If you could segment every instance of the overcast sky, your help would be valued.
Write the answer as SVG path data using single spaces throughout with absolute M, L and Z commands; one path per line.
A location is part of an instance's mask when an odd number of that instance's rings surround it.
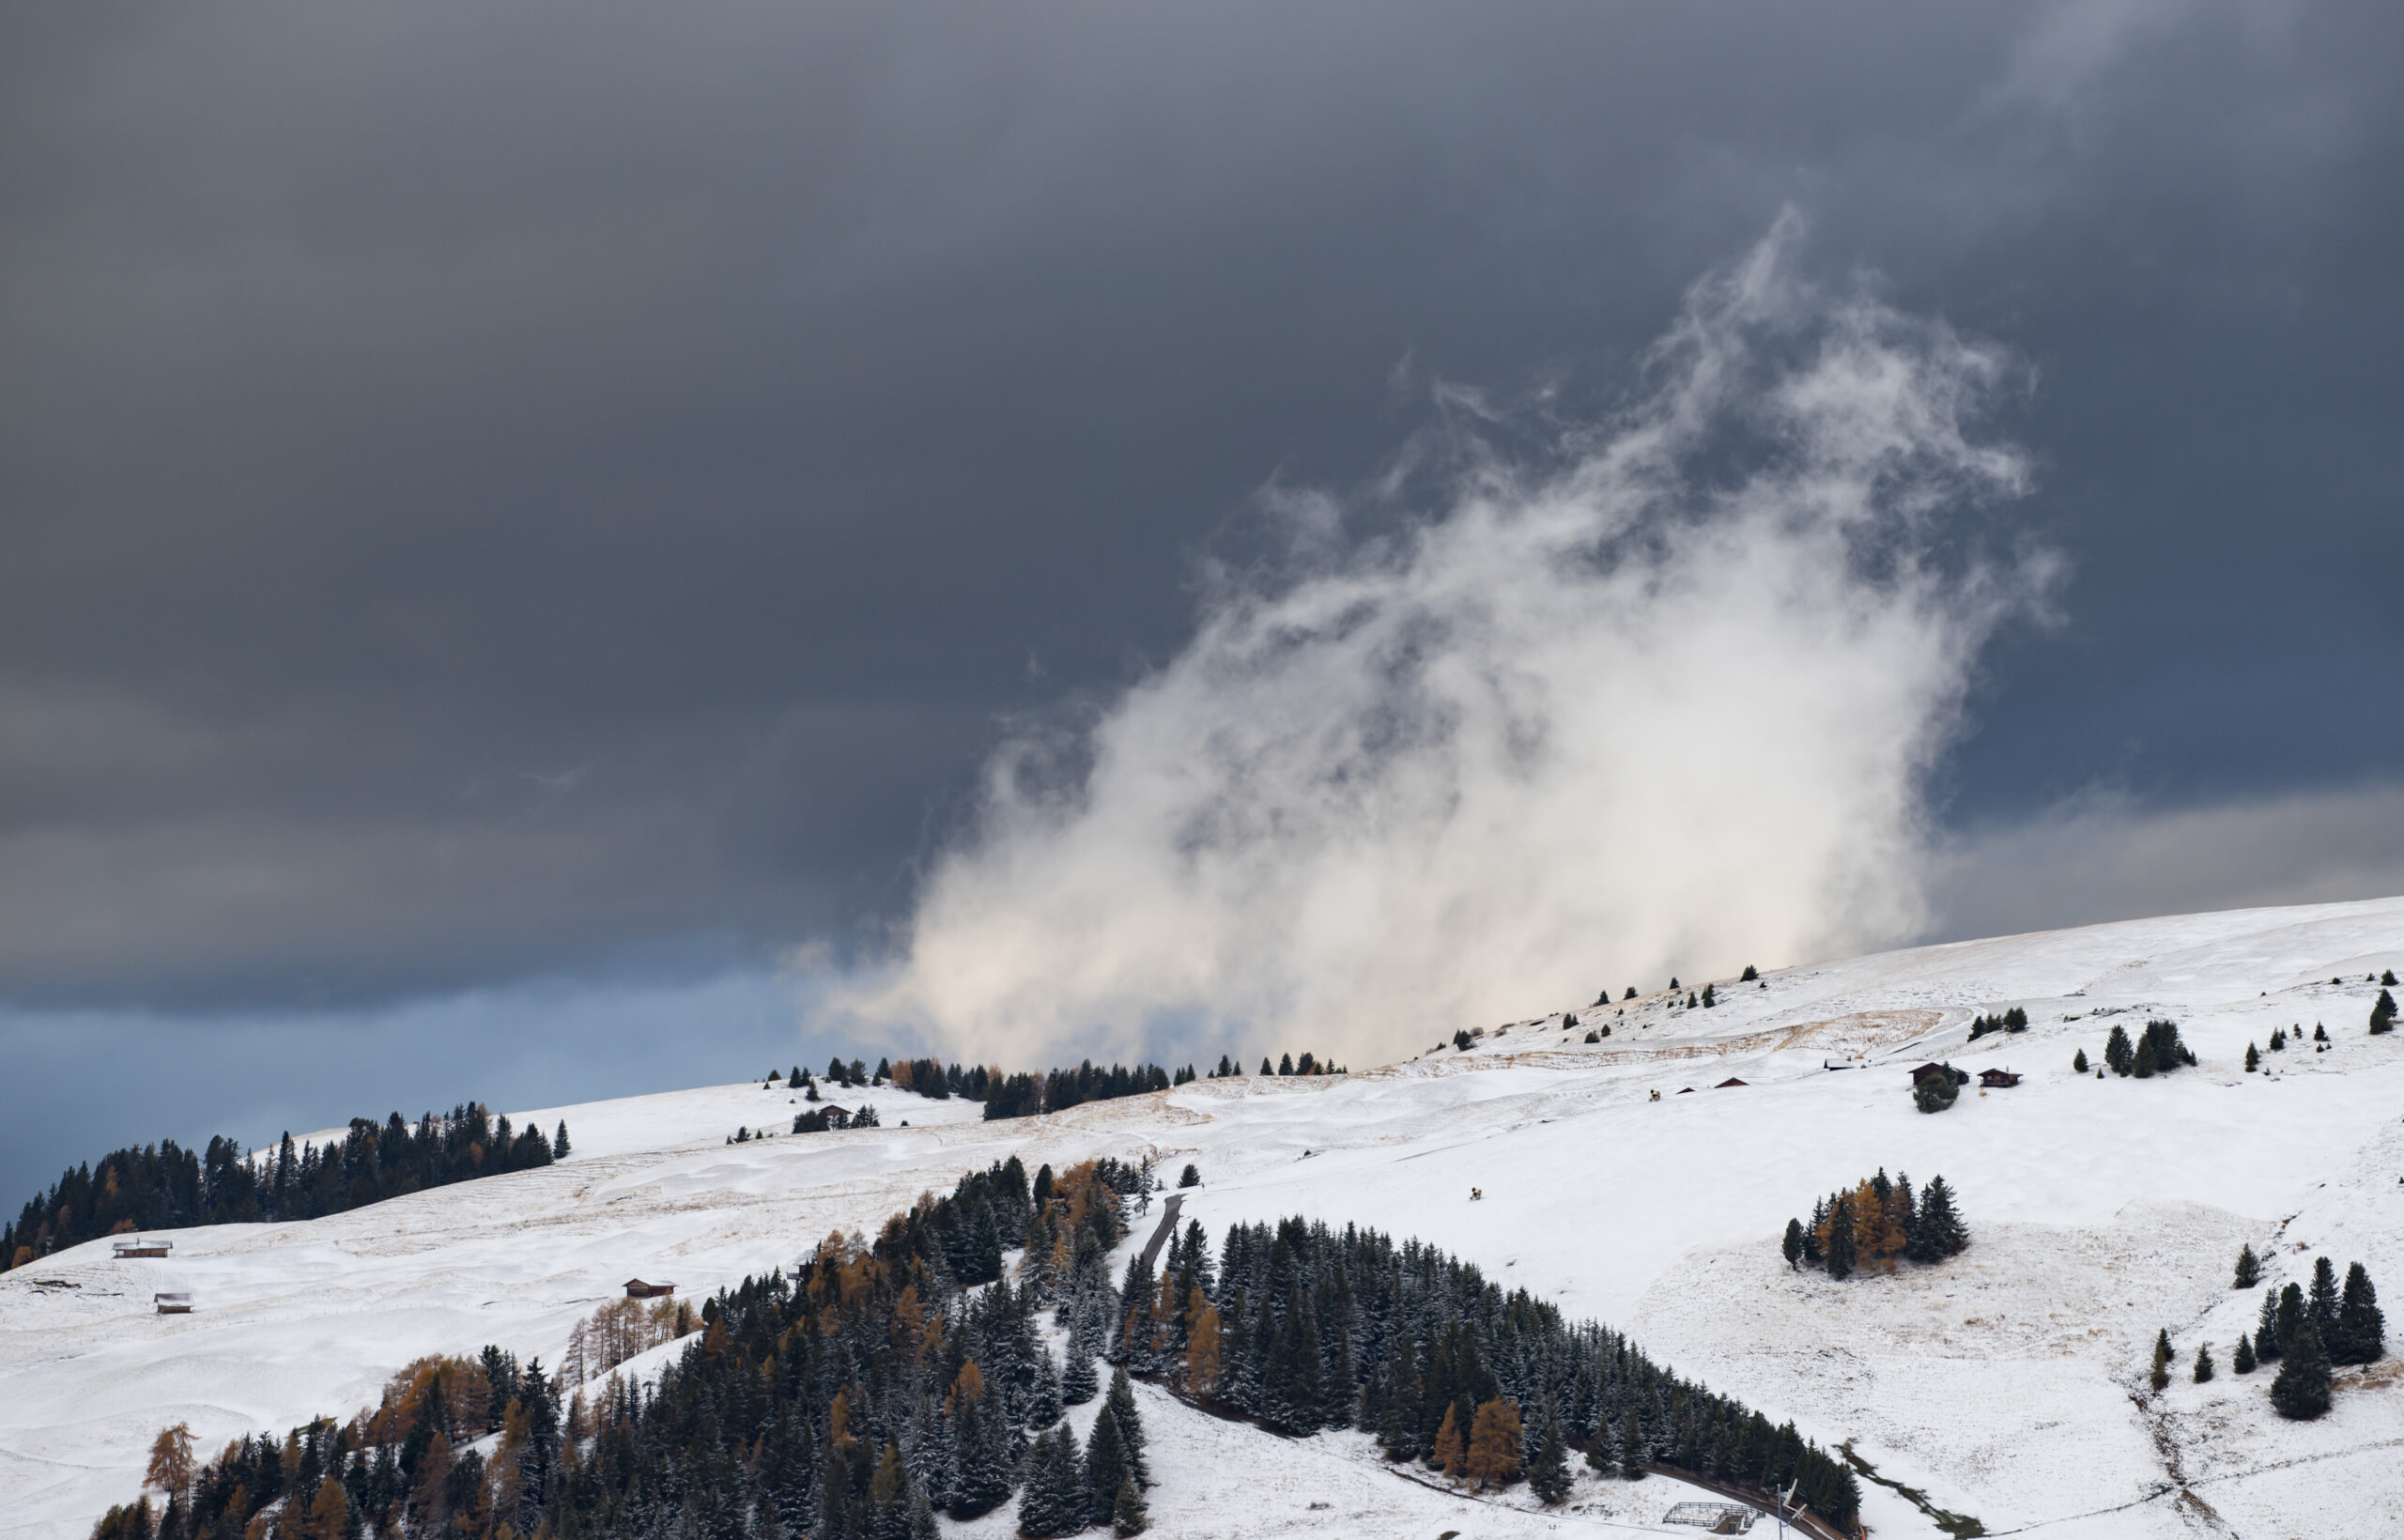
M 1961 734 L 1926 784 L 1943 859 L 1926 934 L 2021 929 L 2145 912 L 2404 890 L 2404 13 L 2391 4 L 1764 5 L 622 6 L 15 7 L 0 23 L 0 1054 L 25 1068 L 0 1146 L 0 1200 L 123 1139 L 272 1132 L 474 1096 L 520 1104 L 751 1073 L 830 1045 L 781 958 L 886 956 L 1008 722 L 1111 697 L 1189 644 L 1205 561 L 1247 559 L 1267 488 L 1362 484 L 1431 426 L 1448 383 L 1568 403 L 1614 401 L 1693 282 L 1796 210 L 1800 268 L 1989 342 L 2016 362 L 1992 424 L 2029 457 L 2011 536 L 2060 559 L 2049 610 L 2011 619 L 1977 654 Z

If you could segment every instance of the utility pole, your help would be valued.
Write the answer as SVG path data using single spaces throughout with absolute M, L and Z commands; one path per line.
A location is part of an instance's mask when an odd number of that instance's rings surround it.
M 1799 1483 L 1799 1475 L 1791 1482 L 1785 1493 L 1780 1495 L 1777 1500 L 1777 1515 L 1780 1540 L 1783 1540 L 1784 1532 L 1785 1509 L 1789 1504 Z

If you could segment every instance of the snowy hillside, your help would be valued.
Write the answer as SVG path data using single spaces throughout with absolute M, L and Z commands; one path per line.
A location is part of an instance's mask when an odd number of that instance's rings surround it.
M 871 1229 L 922 1191 L 1011 1152 L 1056 1166 L 1102 1153 L 1197 1163 L 1206 1181 L 1184 1204 L 1209 1229 L 1296 1212 L 1422 1238 L 1630 1334 L 1656 1357 L 1828 1442 L 1848 1439 L 1881 1477 L 1986 1529 L 2071 1537 L 2404 1533 L 2404 1394 L 2397 1358 L 2340 1375 L 2335 1411 L 2316 1424 L 2281 1423 L 2266 1404 L 2267 1370 L 2238 1378 L 2226 1364 L 2260 1296 L 2229 1288 L 2231 1260 L 2250 1241 L 2275 1282 L 2303 1281 L 2316 1255 L 2360 1262 L 2404 1302 L 2404 1039 L 2365 1035 L 2376 973 L 2404 964 L 2404 900 L 2159 919 L 1934 947 L 1717 981 L 1718 1007 L 1687 1009 L 1685 990 L 1523 1024 L 1396 1023 L 1420 1057 L 1341 1079 L 1209 1081 L 1038 1119 L 981 1124 L 977 1104 L 873 1092 L 886 1128 L 725 1145 L 728 1132 L 791 1121 L 784 1089 L 739 1086 L 512 1114 L 520 1124 L 570 1123 L 577 1152 L 559 1165 L 437 1190 L 322 1220 L 178 1232 L 170 1260 L 118 1263 L 95 1242 L 0 1279 L 0 1537 L 80 1540 L 103 1506 L 131 1498 L 156 1429 L 189 1418 L 206 1453 L 234 1435 L 357 1409 L 409 1358 L 495 1343 L 556 1363 L 573 1325 L 638 1273 L 696 1295 L 793 1260 L 832 1229 Z M 1581 1480 L 1568 1511 L 1539 1515 L 1524 1493 L 1472 1502 L 1381 1466 L 1364 1438 L 1282 1440 L 1146 1394 L 1156 1464 L 1155 1532 L 1172 1537 L 1646 1531 L 1691 1487 Z M 1953 1185 L 1976 1242 L 1947 1265 L 1846 1282 L 1787 1270 L 1779 1234 L 1818 1196 L 1881 1167 Z M 2153 1016 L 2174 1017 L 2201 1068 L 2147 1081 L 2074 1075 L 2072 1057 Z M 2023 1083 L 1919 1115 L 1903 1071 L 1929 1057 L 2021 1071 Z M 1864 1513 L 1882 1536 L 1939 1533 L 1912 1499 L 1871 1485 Z M 2244 1074 L 2246 1044 L 2323 1022 L 2331 1048 L 2300 1041 Z M 1965 1043 L 1972 1016 L 2018 1005 L 2030 1030 Z M 2149 1348 L 2167 1327 L 2181 1370 L 2159 1396 L 2146 1390 Z M 2188 1383 L 2184 1364 L 2207 1339 L 2225 1367 L 2210 1385 Z M 159 1288 L 191 1289 L 193 1315 L 150 1314 Z M 1007 1534 L 1007 1510 L 947 1533 Z

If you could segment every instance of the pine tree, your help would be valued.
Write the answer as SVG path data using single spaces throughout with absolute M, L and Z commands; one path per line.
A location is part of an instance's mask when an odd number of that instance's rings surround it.
M 2246 1333 L 2241 1333 L 2231 1361 L 2233 1371 L 2240 1375 L 2250 1374 L 2257 1365 L 2257 1359 L 2251 1339 Z
M 2307 1317 L 2335 1362 L 2344 1362 L 2344 1344 L 2338 1324 L 2339 1294 L 2335 1273 L 2328 1257 L 2321 1255 L 2315 1260 L 2306 1308 Z
M 1039 1345 L 1035 1350 L 1036 1368 L 1034 1384 L 1028 1406 L 1027 1425 L 1030 1430 L 1048 1428 L 1059 1421 L 1063 1413 L 1060 1380 L 1050 1351 Z
M 2331 1405 L 2331 1369 L 2328 1355 L 2318 1332 L 2306 1318 L 2288 1343 L 2284 1363 L 2269 1392 L 2273 1406 L 2280 1415 L 2290 1420 L 2310 1420 L 2324 1414 Z
M 1798 1262 L 1804 1252 L 1804 1230 L 1799 1219 L 1791 1218 L 1781 1243 L 1781 1250 L 1791 1270 L 1796 1270 Z
M 1147 1440 L 1130 1379 L 1123 1371 L 1114 1371 L 1107 1397 L 1107 1405 L 1117 1424 L 1129 1471 L 1139 1486 L 1148 1486 L 1152 1484 L 1146 1454 Z
M 1137 1484 L 1131 1479 L 1122 1482 L 1115 1499 L 1111 1519 L 1114 1532 L 1118 1537 L 1130 1537 L 1142 1533 L 1148 1526 L 1148 1509 Z
M 2151 1078 L 2157 1071 L 2157 1056 L 2150 1036 L 2139 1041 L 2134 1050 L 2131 1073 L 2137 1079 Z
M 2292 1341 L 2307 1321 L 2307 1312 L 2300 1286 L 2289 1282 L 2279 1292 L 2276 1323 L 2276 1337 L 2283 1356 L 2292 1350 Z
M 1624 1479 L 1630 1481 L 1642 1480 L 1646 1474 L 1646 1444 L 1634 1412 L 1630 1411 L 1623 1418 L 1619 1437 L 1619 1458 L 1620 1473 Z
M 1066 1349 L 1066 1363 L 1061 1375 L 1061 1399 L 1068 1406 L 1081 1405 L 1094 1398 L 1100 1388 L 1098 1374 L 1089 1344 L 1086 1339 L 1081 1325 L 1072 1325 Z
M 914 1484 L 912 1490 L 908 1519 L 908 1540 L 942 1540 L 940 1527 L 937 1522 L 928 1494 L 924 1488 Z
M 2116 1024 L 2111 1030 L 2104 1052 L 2105 1064 L 2116 1075 L 2126 1077 L 2132 1073 L 2134 1057 L 2134 1048 L 2123 1025 Z
M 2242 1245 L 2241 1252 L 2235 1265 L 2233 1287 L 2241 1289 L 2251 1288 L 2258 1286 L 2259 1279 L 2259 1267 L 2258 1260 L 2251 1248 L 2249 1241 Z
M 2082 1076 L 2086 1075 L 2089 1069 L 2089 1064 L 2084 1051 L 2082 1047 L 2074 1053 L 2073 1065 L 2074 1072 Z
M 2274 1285 L 2265 1288 L 2254 1339 L 2256 1356 L 2259 1362 L 2268 1363 L 2277 1360 L 2281 1355 L 2277 1321 L 2279 1288 Z
M 2336 1361 L 2350 1363 L 2373 1363 L 2383 1355 L 2383 1316 L 2378 1306 L 2376 1292 L 2362 1263 L 2358 1261 L 2350 1265 L 2338 1311 L 2338 1321 L 2348 1355 Z
M 2256 1072 L 2259 1067 L 2259 1054 L 2256 1045 L 2250 1042 L 2245 1052 L 2243 1068 L 2246 1072 Z
M 1071 1434 L 1063 1426 L 1040 1435 L 1029 1451 L 1018 1512 L 1020 1532 L 1033 1540 L 1044 1540 L 1079 1533 L 1089 1526 L 1090 1506 Z
M 2193 1382 L 2197 1383 L 2209 1382 L 2214 1377 L 2214 1364 L 2207 1343 L 2199 1345 L 2193 1366 Z
M 2382 987 L 2369 1016 L 2369 1031 L 2371 1035 L 2381 1035 L 2391 1030 L 2397 1012 L 2396 1003 L 2387 988 Z
M 1549 1419 L 1528 1471 L 1530 1485 L 1541 1502 L 1548 1506 L 1556 1506 L 1564 1501 L 1572 1490 L 1573 1479 L 1568 1466 L 1566 1446 L 1557 1421 Z
M 2160 1392 L 2165 1388 L 2169 1379 L 2168 1367 L 2174 1354 L 2165 1329 L 2159 1331 L 2153 1349 L 2150 1382 L 2153 1391 Z
M 1920 1197 L 1917 1222 L 1911 1239 L 1911 1250 L 1907 1253 L 1914 1260 L 1931 1264 L 1959 1254 L 1970 1244 L 1970 1237 L 1956 1209 L 1951 1188 L 1941 1175 L 1932 1178 Z
M 1849 1198 L 1841 1195 L 1833 1205 L 1830 1216 L 1826 1266 L 1830 1277 L 1841 1281 L 1851 1276 L 1857 1258 L 1854 1220 Z
M 558 1123 L 551 1146 L 552 1157 L 554 1161 L 564 1160 L 571 1151 L 571 1145 L 567 1129 L 563 1119 Z
M 1090 1522 L 1105 1524 L 1110 1522 L 1119 1486 L 1133 1479 L 1117 1419 L 1106 1405 L 1098 1413 L 1085 1452 L 1084 1475 Z

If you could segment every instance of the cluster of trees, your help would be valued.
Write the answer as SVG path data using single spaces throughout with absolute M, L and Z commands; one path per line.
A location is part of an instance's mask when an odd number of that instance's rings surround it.
M 2024 1009 L 2016 1006 L 1992 1017 L 1982 1014 L 1974 1018 L 1969 1034 L 1969 1040 L 1975 1041 L 1984 1036 L 1998 1032 L 2018 1033 L 2027 1031 L 2028 1018 Z
M 171 1427 L 154 1447 L 147 1482 L 163 1495 L 163 1511 L 154 1510 L 147 1498 L 109 1510 L 95 1527 L 94 1540 L 354 1540 L 374 1524 L 389 1534 L 483 1536 L 535 1532 L 560 1499 L 562 1481 L 575 1467 L 556 1384 L 536 1361 L 522 1365 L 505 1350 L 487 1346 L 478 1358 L 430 1357 L 413 1363 L 389 1381 L 377 1407 L 342 1423 L 319 1418 L 278 1440 L 266 1435 L 239 1438 L 203 1467 L 192 1466 L 188 1431 Z M 489 1455 L 471 1446 L 498 1434 Z
M 2397 1012 L 2396 1003 L 2388 988 L 2382 986 L 2370 1012 L 2368 1028 L 2370 1035 L 2382 1035 L 2391 1031 Z
M 1918 1110 L 1924 1114 L 1934 1114 L 1950 1108 L 1958 1099 L 1959 1089 L 1969 1078 L 1966 1071 L 1956 1070 L 1949 1061 L 1936 1066 L 1934 1070 L 1918 1074 L 1913 1081 L 1912 1093 Z
M 881 1126 L 877 1110 L 873 1105 L 865 1104 L 848 1113 L 839 1108 L 830 1107 L 807 1110 L 795 1116 L 792 1125 L 793 1133 L 821 1132 L 855 1129 L 875 1128 Z
M 1854 1521 L 1859 1496 L 1850 1469 L 1795 1432 L 1657 1364 L 1623 1335 L 1593 1322 L 1568 1322 L 1552 1304 L 1487 1281 L 1476 1267 L 1421 1243 L 1293 1217 L 1277 1224 L 1231 1225 L 1215 1259 L 1198 1223 L 1172 1238 L 1153 1277 L 1128 1269 L 1107 1352 L 1112 1362 L 1214 1410 L 1249 1417 L 1288 1437 L 1349 1426 L 1374 1434 L 1391 1459 L 1428 1463 L 1460 1479 L 1492 1486 L 1526 1478 L 1548 1503 L 1567 1495 L 1567 1450 L 1581 1446 L 1595 1470 L 1640 1478 L 1649 1467 L 1674 1468 L 1767 1491 L 1799 1479 L 1801 1499 L 1842 1526 Z
M 537 1127 L 514 1131 L 506 1115 L 496 1120 L 483 1103 L 464 1103 L 446 1116 L 426 1113 L 412 1126 L 395 1111 L 385 1123 L 355 1117 L 340 1144 L 297 1146 L 288 1132 L 270 1152 L 253 1152 L 219 1135 L 198 1153 L 170 1142 L 113 1151 L 96 1163 L 69 1169 L 49 1191 L 26 1202 L 16 1222 L 0 1229 L 0 1263 L 17 1268 L 58 1250 L 110 1234 L 223 1224 L 315 1218 L 436 1186 L 549 1163 L 570 1151 L 565 1123 L 547 1138 Z
M 890 1219 L 874 1242 L 833 1235 L 794 1270 L 747 1279 L 674 1321 L 698 1330 L 650 1388 L 613 1378 L 582 1387 L 488 1348 L 481 1361 L 430 1360 L 390 1386 L 380 1406 L 344 1424 L 319 1422 L 277 1440 L 239 1440 L 154 1511 L 146 1500 L 103 1517 L 94 1540 L 351 1540 L 368 1529 L 397 1540 L 745 1535 L 749 1540 L 913 1540 L 935 1534 L 935 1509 L 967 1518 L 999 1506 L 1030 1473 L 1028 1436 L 1058 1423 L 1062 1407 L 1098 1394 L 1094 1353 L 1116 1306 L 1102 1258 L 1123 1234 L 1117 1184 L 1139 1185 L 1140 1169 L 1096 1162 L 1029 1179 L 1013 1157 Z M 1112 1510 L 1128 1473 L 1143 1486 L 1142 1432 L 1131 1392 L 1117 1385 L 1111 1427 L 1122 1461 Z M 630 1338 L 651 1334 L 668 1317 L 657 1307 L 586 1332 L 587 1369 L 617 1353 L 598 1339 L 618 1327 Z M 1037 1309 L 1048 1301 L 1071 1329 L 1064 1369 L 1039 1339 Z M 1040 1247 L 1045 1262 L 1015 1283 L 1002 1276 L 1001 1237 Z M 1110 1472 L 1109 1450 L 1087 1450 L 1079 1469 Z M 501 1435 L 489 1455 L 467 1446 L 494 1431 Z
M 1190 1069 L 1173 1075 L 1158 1064 L 1129 1068 L 1115 1064 L 1104 1070 L 1087 1060 L 1071 1069 L 1055 1069 L 1043 1074 L 1014 1073 L 992 1087 L 985 1098 L 984 1119 L 996 1120 L 1060 1111 L 1082 1103 L 1165 1090 L 1194 1078 Z
M 2293 1283 L 2266 1286 L 2256 1332 L 2240 1338 L 2231 1364 L 2238 1374 L 2251 1373 L 2259 1363 L 2279 1363 L 2269 1394 L 2274 1408 L 2286 1418 L 2306 1420 L 2324 1414 L 2331 1405 L 2333 1366 L 2371 1363 L 2383 1356 L 2384 1323 L 2373 1284 L 2360 1261 L 2350 1264 L 2341 1288 L 2329 1257 L 2315 1258 L 2309 1287 Z M 2232 1286 L 2252 1288 L 2259 1279 L 2259 1265 L 2249 1245 L 2241 1250 Z M 2165 1383 L 2168 1341 L 2166 1331 L 2157 1338 L 2154 1388 Z M 2212 1378 L 2209 1346 L 2199 1347 L 2194 1377 L 2199 1382 Z
M 1781 1250 L 1792 1270 L 1808 1264 L 1824 1268 L 1830 1277 L 1841 1280 L 1872 1269 L 1891 1272 L 1899 1257 L 1931 1265 L 1961 1253 L 1970 1242 L 1949 1185 L 1938 1175 L 1916 1196 L 1907 1173 L 1889 1180 L 1882 1167 L 1874 1176 L 1817 1202 L 1809 1224 L 1791 1218 L 1782 1240 Z
M 2133 1040 L 2122 1025 L 2114 1024 L 2104 1050 L 2104 1064 L 2116 1076 L 2146 1078 L 2198 1064 L 2196 1055 L 2181 1041 L 2175 1021 L 2149 1020 L 2140 1038 Z M 2090 1068 L 2083 1048 L 2074 1054 L 2073 1070 L 2084 1075 Z M 2249 1044 L 2246 1069 L 2254 1069 L 2258 1059 Z M 2285 1047 L 2283 1038 L 2274 1032 L 2272 1044 L 2273 1050 Z

